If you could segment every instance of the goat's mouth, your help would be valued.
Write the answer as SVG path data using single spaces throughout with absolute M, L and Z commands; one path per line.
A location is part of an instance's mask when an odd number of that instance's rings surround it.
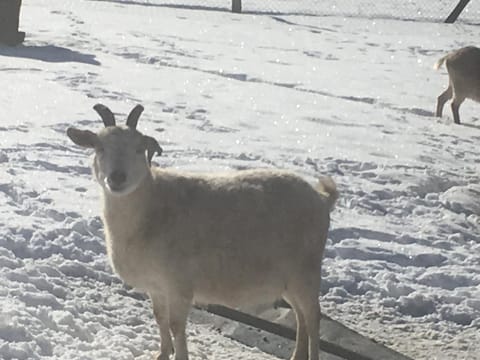
M 108 192 L 112 195 L 118 197 L 127 195 L 131 193 L 132 191 L 131 187 L 127 186 L 118 186 L 107 185 L 106 187 Z
M 125 186 L 111 185 L 107 184 L 107 187 L 110 192 L 115 193 L 122 193 L 124 192 L 126 188 Z

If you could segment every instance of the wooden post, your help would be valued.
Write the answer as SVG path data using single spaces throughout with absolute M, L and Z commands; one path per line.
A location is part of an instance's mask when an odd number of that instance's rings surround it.
M 452 12 L 447 18 L 445 21 L 445 23 L 454 23 L 457 19 L 461 13 L 470 1 L 471 0 L 460 0 L 459 2 Z
M 20 9 L 22 4 L 22 0 L 0 0 L 0 44 L 14 46 L 19 44 L 24 41 L 25 36 L 25 32 L 18 32 L 19 23 Z
M 232 12 L 237 13 L 241 13 L 242 9 L 242 5 L 241 0 L 232 0 Z

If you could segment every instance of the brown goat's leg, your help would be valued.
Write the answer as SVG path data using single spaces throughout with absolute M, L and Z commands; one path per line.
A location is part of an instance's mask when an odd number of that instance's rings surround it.
M 299 335 L 304 335 L 302 340 L 298 338 L 299 342 L 297 343 L 298 351 L 303 351 L 304 343 L 308 342 L 308 349 L 307 356 L 303 359 L 314 360 L 319 360 L 319 337 L 320 315 L 320 305 L 318 299 L 320 281 L 317 277 L 317 268 L 314 272 L 312 269 L 310 281 L 306 280 L 305 273 L 300 281 L 294 281 L 288 288 L 288 294 L 291 299 L 292 297 L 292 306 L 298 306 L 298 312 L 303 317 L 305 326 L 305 333 L 301 330 Z M 306 356 L 304 354 L 298 353 L 298 355 Z M 297 349 L 295 351 L 297 354 Z
M 448 87 L 442 94 L 438 96 L 437 100 L 436 115 L 437 117 L 441 117 L 442 115 L 444 104 L 450 99 L 451 99 L 453 94 L 451 85 L 448 86 Z
M 169 325 L 173 336 L 175 352 L 174 360 L 188 360 L 188 354 L 186 332 L 186 324 L 188 315 L 192 301 L 192 296 L 187 296 L 184 294 L 176 293 L 170 289 L 169 298 Z
M 155 318 L 159 328 L 161 341 L 160 349 L 160 353 L 157 353 L 155 360 L 168 360 L 173 352 L 173 345 L 169 325 L 169 317 L 166 299 L 163 295 L 150 295 L 153 305 L 153 310 Z
M 452 113 L 454 118 L 454 122 L 457 124 L 460 124 L 459 109 L 460 106 L 466 98 L 462 97 L 455 96 L 453 100 L 451 105 Z
M 297 327 L 296 336 L 296 343 L 294 351 L 291 360 L 308 360 L 308 335 L 306 329 L 305 320 L 300 308 L 293 298 L 293 296 L 285 295 L 284 297 L 286 301 L 290 304 L 294 311 L 296 316 L 296 329 Z
M 320 307 L 318 301 L 318 294 L 313 298 L 309 298 L 310 301 L 306 301 L 304 305 L 305 310 L 303 311 L 309 340 L 309 352 L 308 360 L 315 360 L 319 359 L 319 337 L 320 315 Z

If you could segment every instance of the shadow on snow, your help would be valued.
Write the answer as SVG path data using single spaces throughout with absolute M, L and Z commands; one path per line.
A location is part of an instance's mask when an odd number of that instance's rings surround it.
M 85 54 L 62 47 L 51 45 L 43 45 L 41 46 L 29 46 L 7 47 L 0 46 L 0 56 L 25 58 L 55 63 L 68 62 L 75 62 L 93 65 L 101 65 L 101 63 L 95 59 L 95 55 Z

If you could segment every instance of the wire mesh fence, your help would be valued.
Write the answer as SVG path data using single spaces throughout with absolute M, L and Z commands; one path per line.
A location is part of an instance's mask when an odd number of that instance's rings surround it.
M 246 11 L 266 11 L 286 13 L 293 13 L 314 15 L 356 17 L 379 18 L 391 18 L 409 20 L 418 20 L 443 21 L 449 14 L 457 4 L 459 0 L 385 0 L 383 1 L 373 0 L 270 0 L 266 1 L 242 0 L 243 9 Z M 461 15 L 459 20 L 474 23 L 480 23 L 480 0 L 472 0 Z
M 408 20 L 444 21 L 460 0 L 386 0 L 382 1 L 376 0 L 242 0 L 242 11 L 246 13 L 253 13 L 305 15 L 380 18 L 388 18 Z M 230 11 L 232 4 L 232 0 L 107 0 L 119 2 L 145 4 L 172 7 L 199 9 L 221 10 Z M 480 24 L 480 0 L 471 0 L 457 21 L 474 24 Z

